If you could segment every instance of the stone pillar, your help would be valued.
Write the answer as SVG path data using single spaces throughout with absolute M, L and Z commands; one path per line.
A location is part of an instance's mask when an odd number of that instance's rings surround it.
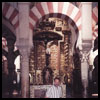
M 88 70 L 89 66 L 88 61 L 88 55 L 87 51 L 82 51 L 81 54 L 81 76 L 83 88 L 83 93 L 82 91 L 83 95 L 83 98 L 87 98 L 88 96 L 87 90 L 88 86 Z
M 82 56 L 81 63 L 81 77 L 84 90 L 83 91 L 83 98 L 87 98 L 88 96 L 87 90 L 88 86 L 88 70 L 89 66 L 88 61 L 88 55 L 90 50 L 92 46 L 92 3 L 90 2 L 82 2 L 82 6 L 81 11 L 82 9 L 81 13 L 82 11 L 82 45 L 81 58 Z
M 22 98 L 28 98 L 29 96 L 29 54 L 30 50 L 29 41 L 29 2 L 18 2 L 19 16 L 19 37 L 18 41 L 19 39 L 19 44 L 16 45 L 18 45 L 21 56 L 21 90 Z
M 8 57 L 7 55 L 8 63 L 8 88 L 9 96 L 11 99 L 13 95 L 12 94 L 14 90 L 13 85 L 13 81 L 14 77 L 15 67 L 14 62 L 15 58 L 13 50 L 14 50 L 14 45 L 13 41 L 8 41 L 7 45 L 8 43 Z
M 92 2 L 82 2 L 82 10 L 81 8 L 82 12 L 81 10 L 82 14 L 82 39 L 85 40 L 91 40 L 92 38 Z
M 23 46 L 20 47 L 21 59 L 21 90 L 22 98 L 28 98 L 29 96 L 29 57 L 28 59 L 29 55 L 28 50 L 27 51 L 28 45 L 27 47 L 23 45 Z

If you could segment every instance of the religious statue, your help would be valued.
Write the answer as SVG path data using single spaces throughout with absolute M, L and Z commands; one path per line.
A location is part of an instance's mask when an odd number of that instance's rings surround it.
M 46 55 L 46 66 L 48 66 L 50 62 L 50 49 L 48 45 L 47 44 Z
M 51 68 L 47 67 L 44 68 L 42 74 L 43 72 L 43 84 L 48 85 L 53 83 L 53 72 Z

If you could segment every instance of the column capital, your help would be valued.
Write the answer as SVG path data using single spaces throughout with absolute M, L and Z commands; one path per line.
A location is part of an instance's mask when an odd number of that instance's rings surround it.
M 80 53 L 80 57 L 81 63 L 86 62 L 88 62 L 89 58 L 89 54 L 90 52 L 85 51 L 81 51 Z
M 82 51 L 87 51 L 87 52 L 91 50 L 92 46 L 92 40 L 82 40 L 82 47 L 83 47 Z

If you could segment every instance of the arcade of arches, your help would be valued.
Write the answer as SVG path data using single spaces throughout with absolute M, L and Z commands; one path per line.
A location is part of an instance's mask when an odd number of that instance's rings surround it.
M 53 79 L 58 76 L 61 80 L 61 85 L 63 90 L 63 94 L 62 98 L 98 98 L 98 2 L 2 2 L 2 98 L 41 98 L 45 97 L 46 90 L 53 84 Z

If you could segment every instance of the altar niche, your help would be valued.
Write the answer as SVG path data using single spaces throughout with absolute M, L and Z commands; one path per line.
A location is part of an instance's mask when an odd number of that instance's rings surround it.
M 58 37 L 59 36 L 55 34 L 57 33 L 47 32 L 48 33 L 44 32 L 46 33 L 41 33 L 38 35 L 38 39 L 37 36 L 34 38 L 33 44 L 34 42 L 34 47 L 32 51 L 33 53 L 33 58 L 31 54 L 30 56 L 30 69 L 32 73 L 31 76 L 32 74 L 36 77 L 35 78 L 33 83 L 39 85 L 43 84 L 44 85 L 49 85 L 53 84 L 53 77 L 54 79 L 53 73 L 55 69 L 56 71 L 57 63 L 58 63 L 57 59 L 58 53 L 57 55 L 58 51 L 57 53 L 58 49 L 57 51 L 58 47 L 58 40 L 53 40 L 56 39 L 61 38 L 60 36 Z M 40 39 L 39 36 L 39 35 L 41 35 Z M 32 64 L 32 60 L 34 60 L 33 62 Z M 45 35 L 46 34 L 48 35 Z
M 47 21 L 47 19 L 42 22 L 40 22 L 39 27 L 38 25 L 36 29 L 34 29 L 33 40 L 33 47 L 31 51 L 29 59 L 30 77 L 30 84 L 37 85 L 52 85 L 54 77 L 58 76 L 60 77 L 63 84 L 65 84 L 64 77 L 68 74 L 69 74 L 69 78 L 71 78 L 72 66 L 72 56 L 70 55 L 71 49 L 71 44 L 70 40 L 71 32 L 66 21 L 61 20 L 63 19 L 55 18 L 49 18 Z

